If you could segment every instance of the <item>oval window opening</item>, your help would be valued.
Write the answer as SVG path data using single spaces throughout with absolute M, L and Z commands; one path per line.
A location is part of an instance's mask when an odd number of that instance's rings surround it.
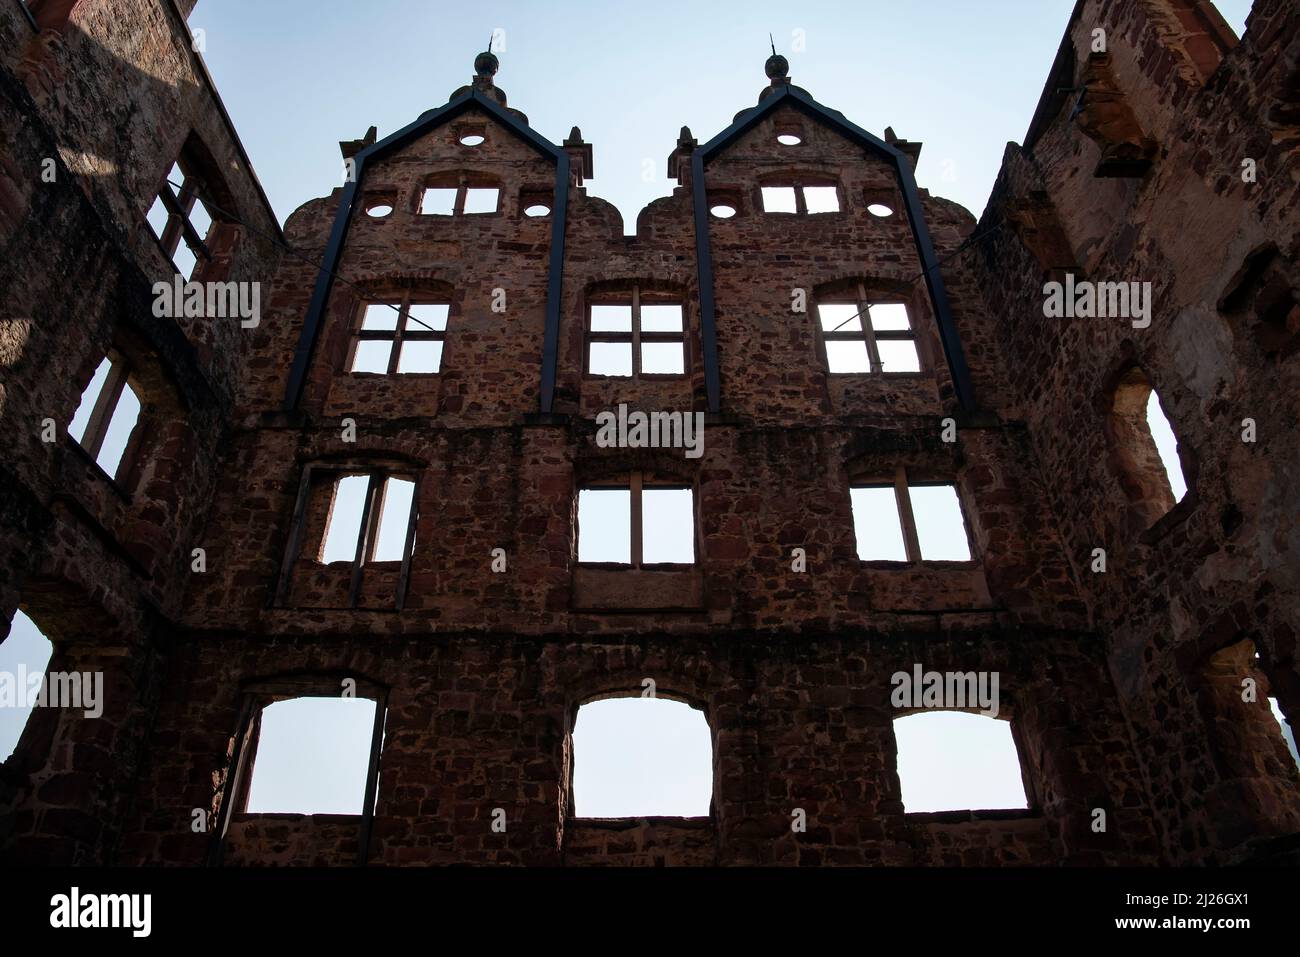
M 387 216 L 392 213 L 393 209 L 392 205 L 385 203 L 377 203 L 369 206 L 365 209 L 368 215 L 374 218 L 382 218 Z
M 532 204 L 525 208 L 524 212 L 526 216 L 533 217 L 541 217 L 550 214 L 550 209 L 547 205 L 541 204 Z
M 788 146 L 799 145 L 802 141 L 800 136 L 790 133 L 778 134 L 777 139 L 780 144 Z
M 868 206 L 868 212 L 872 215 L 878 218 L 886 218 L 893 215 L 893 209 L 885 204 L 875 203 Z
M 466 134 L 461 137 L 459 141 L 461 145 L 472 147 L 480 145 L 485 141 L 485 136 L 478 134 Z
M 736 214 L 736 208 L 728 204 L 719 203 L 712 206 L 710 210 L 711 214 L 717 218 L 726 219 L 733 218 Z

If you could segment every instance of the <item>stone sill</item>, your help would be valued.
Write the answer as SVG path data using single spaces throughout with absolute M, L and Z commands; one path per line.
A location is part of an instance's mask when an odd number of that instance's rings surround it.
M 629 383 L 643 380 L 648 381 L 688 382 L 691 378 L 691 373 L 643 373 L 632 375 L 608 375 L 584 372 L 582 376 L 583 381 Z M 629 403 L 629 411 L 638 411 L 632 408 Z
M 318 814 L 289 812 L 236 812 L 231 815 L 231 823 L 272 823 L 276 822 L 293 823 L 307 822 L 313 824 L 358 824 L 364 815 L 356 814 L 322 813 Z
M 1177 503 L 1139 535 L 1139 541 L 1145 545 L 1152 546 L 1157 544 L 1172 533 L 1177 528 L 1186 522 L 1193 511 L 1196 503 L 1196 496 L 1194 490 L 1189 489 L 1181 501 Z
M 572 582 L 571 603 L 573 611 L 655 612 L 660 611 L 677 611 L 698 612 L 704 610 L 703 572 L 697 565 L 671 565 L 634 567 L 611 564 L 581 564 L 575 565 Z
M 905 820 L 912 823 L 929 824 L 959 824 L 970 823 L 1042 820 L 1041 810 L 1033 808 L 1011 808 L 1005 809 L 962 810 L 923 812 L 906 812 L 904 816 Z
M 400 372 L 386 373 L 359 371 L 351 371 L 345 374 L 351 379 L 364 380 L 379 380 L 402 381 L 408 379 L 427 379 L 440 377 L 441 372 Z
M 596 818 L 575 817 L 567 820 L 566 827 L 573 827 L 617 831 L 628 830 L 644 826 L 667 827 L 691 830 L 706 830 L 712 828 L 714 824 L 712 817 L 643 816 L 639 817 Z
M 827 377 L 832 381 L 847 381 L 856 380 L 861 382 L 884 381 L 917 381 L 934 379 L 933 371 L 924 369 L 920 371 L 892 372 L 846 372 L 842 373 L 826 372 Z
M 131 505 L 132 497 L 114 477 L 105 471 L 93 457 L 74 439 L 67 435 L 66 445 L 83 464 L 87 466 L 90 474 L 95 475 L 106 484 L 124 504 Z

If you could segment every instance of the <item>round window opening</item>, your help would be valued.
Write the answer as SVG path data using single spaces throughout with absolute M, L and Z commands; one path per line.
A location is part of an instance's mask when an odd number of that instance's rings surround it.
M 875 203 L 868 206 L 868 212 L 872 215 L 878 218 L 886 218 L 893 215 L 894 211 L 891 207 L 879 203 Z
M 532 204 L 525 208 L 524 212 L 526 216 L 533 217 L 540 217 L 548 215 L 551 212 L 549 206 L 542 204 Z
M 373 218 L 384 218 L 393 212 L 393 206 L 387 203 L 381 202 L 372 204 L 366 207 L 366 211 L 369 216 Z
M 460 137 L 459 141 L 461 145 L 472 147 L 482 144 L 486 139 L 482 134 L 470 133 Z
M 726 203 L 717 203 L 710 208 L 710 212 L 714 217 L 722 219 L 728 219 L 734 217 L 737 211 L 735 207 Z
M 784 133 L 777 136 L 778 142 L 783 145 L 790 146 L 799 145 L 802 141 L 801 137 L 792 133 Z

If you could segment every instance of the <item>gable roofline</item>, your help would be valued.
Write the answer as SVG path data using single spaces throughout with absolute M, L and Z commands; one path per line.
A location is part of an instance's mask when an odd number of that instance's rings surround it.
M 367 165 L 406 146 L 476 107 L 482 110 L 557 167 L 552 214 L 552 231 L 545 320 L 540 406 L 543 414 L 551 411 L 557 371 L 560 309 L 570 170 L 570 154 L 537 133 L 500 104 L 471 87 L 442 106 L 426 111 L 418 119 L 355 154 L 354 175 L 344 188 L 292 362 L 283 402 L 284 410 L 293 411 L 300 402 L 322 329 L 326 310 Z
M 898 178 L 918 254 L 924 268 L 923 273 L 939 327 L 941 341 L 960 405 L 969 411 L 976 407 L 970 375 L 928 228 L 909 158 L 900 150 L 854 124 L 838 112 L 825 107 L 803 91 L 787 84 L 766 97 L 755 107 L 739 115 L 731 125 L 694 151 L 691 158 L 693 197 L 704 367 L 709 412 L 720 412 L 720 378 L 716 333 L 716 310 L 704 166 L 729 145 L 748 132 L 781 105 L 789 105 L 891 163 Z

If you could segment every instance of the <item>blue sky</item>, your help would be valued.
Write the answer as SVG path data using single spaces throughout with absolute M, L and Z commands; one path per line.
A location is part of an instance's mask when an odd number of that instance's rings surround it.
M 629 232 L 640 207 L 671 190 L 664 166 L 684 124 L 703 142 L 729 125 L 737 111 L 753 105 L 764 85 L 769 31 L 791 64 L 791 79 L 825 104 L 878 135 L 891 125 L 900 137 L 925 143 L 917 176 L 921 185 L 981 213 L 1008 141 L 1023 139 L 1075 0 L 945 0 L 821 2 L 609 2 L 576 4 L 486 1 L 467 6 L 400 0 L 343 3 L 314 0 L 199 0 L 190 26 L 206 30 L 206 61 L 280 219 L 339 184 L 342 172 L 338 141 L 358 138 L 373 124 L 384 137 L 444 101 L 471 77 L 473 60 L 497 28 L 505 32 L 498 83 L 539 132 L 557 143 L 577 124 L 595 148 L 595 175 L 587 187 L 620 208 Z M 1249 0 L 1220 0 L 1219 7 L 1236 30 L 1243 30 Z M 645 159 L 652 160 L 653 181 L 642 180 Z M 796 31 L 802 31 L 804 50 L 795 51 Z

